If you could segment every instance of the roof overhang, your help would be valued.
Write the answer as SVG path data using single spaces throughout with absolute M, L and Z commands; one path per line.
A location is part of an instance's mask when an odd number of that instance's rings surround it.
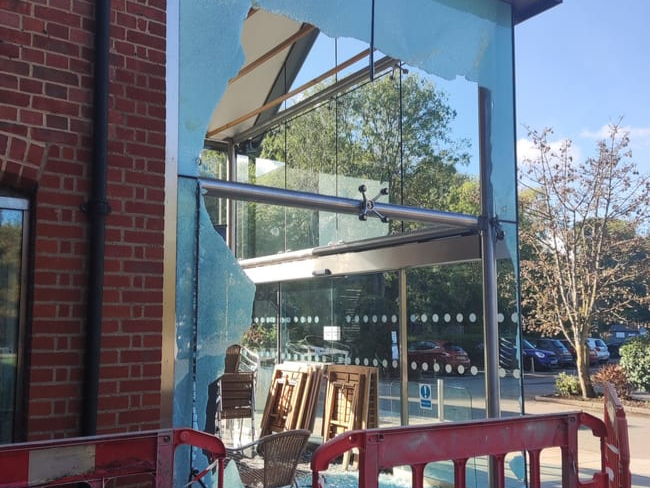
M 553 7 L 562 3 L 562 0 L 502 0 L 512 5 L 513 17 L 513 24 L 518 24 Z

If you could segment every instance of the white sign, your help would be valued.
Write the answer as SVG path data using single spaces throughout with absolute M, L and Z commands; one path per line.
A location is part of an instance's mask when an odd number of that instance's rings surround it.
M 327 341 L 341 341 L 341 328 L 338 326 L 323 326 L 323 339 Z

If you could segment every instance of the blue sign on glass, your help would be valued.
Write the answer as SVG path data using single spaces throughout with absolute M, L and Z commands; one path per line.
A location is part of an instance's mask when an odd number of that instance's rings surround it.
M 420 409 L 427 409 L 432 410 L 431 391 L 431 386 L 428 384 L 419 384 L 420 402 Z

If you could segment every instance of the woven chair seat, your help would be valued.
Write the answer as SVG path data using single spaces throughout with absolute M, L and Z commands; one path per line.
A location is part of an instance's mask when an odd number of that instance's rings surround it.
M 311 432 L 305 429 L 280 432 L 263 437 L 256 441 L 237 448 L 228 448 L 228 456 L 235 461 L 243 484 L 251 488 L 274 488 L 292 485 L 296 487 L 296 472 L 298 464 L 307 445 Z

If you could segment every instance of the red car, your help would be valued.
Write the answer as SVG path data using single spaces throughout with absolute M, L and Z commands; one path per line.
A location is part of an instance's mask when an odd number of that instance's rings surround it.
M 441 340 L 424 340 L 409 343 L 408 348 L 408 359 L 409 363 L 414 361 L 419 364 L 426 363 L 431 366 L 437 362 L 442 372 L 456 372 L 463 375 L 471 366 L 471 361 L 466 351 L 461 347 L 449 341 Z

